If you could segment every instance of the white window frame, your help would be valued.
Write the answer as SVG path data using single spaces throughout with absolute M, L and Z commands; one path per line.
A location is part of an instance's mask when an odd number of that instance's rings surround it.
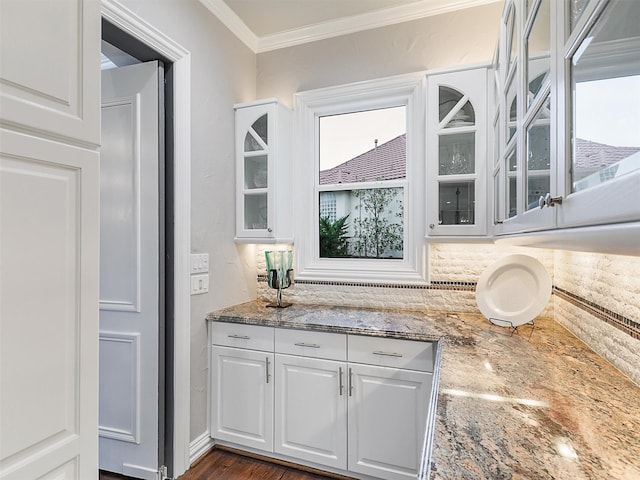
M 425 130 L 426 78 L 424 73 L 415 73 L 296 93 L 295 98 L 294 165 L 295 273 L 296 279 L 309 280 L 388 283 L 393 284 L 427 284 L 426 249 L 424 237 L 425 225 Z M 404 182 L 404 238 L 403 259 L 383 259 L 319 258 L 319 212 L 318 191 L 327 190 L 327 186 L 319 187 L 319 120 L 322 116 L 385 108 L 403 105 L 407 106 L 406 184 Z M 374 188 L 391 186 L 384 182 L 381 186 L 369 181 L 367 185 Z

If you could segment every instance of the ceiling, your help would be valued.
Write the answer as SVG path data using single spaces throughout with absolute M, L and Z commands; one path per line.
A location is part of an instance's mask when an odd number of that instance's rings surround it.
M 426 17 L 480 5 L 497 2 L 503 0 L 199 0 L 253 51 L 258 53 L 351 33 Z

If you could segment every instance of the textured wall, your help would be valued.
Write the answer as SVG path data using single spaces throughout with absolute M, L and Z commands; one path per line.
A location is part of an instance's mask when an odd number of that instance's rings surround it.
M 602 356 L 640 385 L 640 339 L 624 332 L 640 333 L 640 257 L 621 256 L 557 250 L 554 257 L 555 285 L 576 297 L 567 299 L 560 295 L 554 296 L 555 312 L 555 319 Z M 579 308 L 586 303 L 589 308 Z
M 489 63 L 492 59 L 498 38 L 502 1 L 469 9 L 309 43 L 258 54 L 257 63 L 258 98 L 277 97 L 291 107 L 294 92 L 438 68 L 479 63 Z
M 555 285 L 561 288 L 624 316 L 640 322 L 640 257 L 622 256 L 557 250 L 554 257 L 555 275 Z
M 429 279 L 437 283 L 427 288 L 403 287 L 384 287 L 373 285 L 364 286 L 351 284 L 347 285 L 298 283 L 283 293 L 284 300 L 300 303 L 313 303 L 362 307 L 389 308 L 397 308 L 426 311 L 469 312 L 478 313 L 475 297 L 474 285 L 480 275 L 490 264 L 507 255 L 519 253 L 529 255 L 541 261 L 551 276 L 553 275 L 553 252 L 549 250 L 487 244 L 432 244 L 429 249 Z M 258 298 L 271 301 L 275 298 L 275 291 L 271 290 L 263 280 L 258 285 Z M 268 246 L 260 246 L 256 252 L 257 274 L 265 274 L 264 249 L 274 249 Z M 553 316 L 551 301 L 542 315 Z

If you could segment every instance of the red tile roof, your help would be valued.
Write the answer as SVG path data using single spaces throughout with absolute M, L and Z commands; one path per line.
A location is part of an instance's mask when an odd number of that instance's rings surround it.
M 406 177 L 406 133 L 391 140 L 330 169 L 320 171 L 320 185 L 329 184 L 398 179 Z
M 367 181 L 386 180 L 406 178 L 406 133 L 391 140 L 330 169 L 320 171 L 320 185 Z M 577 138 L 575 146 L 577 159 L 574 167 L 584 170 L 597 170 L 615 163 L 640 151 L 640 147 L 619 147 Z
M 640 151 L 640 147 L 618 147 L 577 138 L 575 145 L 576 158 L 575 167 L 579 169 L 590 169 L 597 170 L 615 163 Z

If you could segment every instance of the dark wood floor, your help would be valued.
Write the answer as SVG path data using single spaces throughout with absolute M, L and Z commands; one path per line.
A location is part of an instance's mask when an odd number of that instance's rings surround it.
M 239 455 L 231 452 L 215 448 L 202 458 L 183 475 L 178 480 L 244 480 L 248 479 L 263 480 L 334 480 L 329 477 L 303 471 L 293 468 Z M 128 477 L 100 471 L 100 480 L 132 480 Z

